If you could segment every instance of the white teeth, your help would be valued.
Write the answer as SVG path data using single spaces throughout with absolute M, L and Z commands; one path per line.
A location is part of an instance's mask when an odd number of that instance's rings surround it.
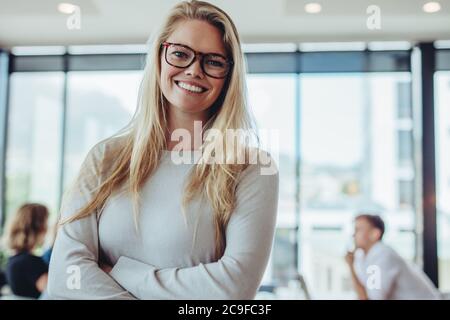
M 190 85 L 186 83 L 179 81 L 178 84 L 178 86 L 184 89 L 194 92 L 200 93 L 202 92 L 206 90 L 204 89 L 196 86 Z

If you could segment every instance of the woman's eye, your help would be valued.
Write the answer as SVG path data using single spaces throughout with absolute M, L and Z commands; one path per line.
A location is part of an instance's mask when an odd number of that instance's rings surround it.
M 213 60 L 209 60 L 208 59 L 207 64 L 213 67 L 223 68 L 224 67 L 224 63 L 220 61 Z
M 189 56 L 185 53 L 180 51 L 176 51 L 171 54 L 178 58 L 186 58 Z

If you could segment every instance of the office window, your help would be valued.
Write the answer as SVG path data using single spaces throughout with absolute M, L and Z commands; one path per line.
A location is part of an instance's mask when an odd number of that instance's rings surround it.
M 273 248 L 271 264 L 272 274 L 272 280 L 279 286 L 287 286 L 290 280 L 295 279 L 296 271 L 296 249 L 297 235 L 294 228 L 277 228 L 275 236 L 274 246 Z
M 271 153 L 279 167 L 280 189 L 277 225 L 272 255 L 262 283 L 288 287 L 298 271 L 303 275 L 314 298 L 354 298 L 349 273 L 344 261 L 346 250 L 352 248 L 353 216 L 361 211 L 380 212 L 387 223 L 386 243 L 392 246 L 406 259 L 413 260 L 415 254 L 414 213 L 416 175 L 413 164 L 411 82 L 409 73 L 387 73 L 253 74 L 248 75 L 249 104 L 256 119 L 263 148 Z M 8 212 L 25 201 L 37 201 L 46 203 L 56 213 L 60 191 L 73 181 L 88 151 L 99 141 L 112 135 L 128 123 L 135 109 L 139 84 L 142 73 L 138 71 L 79 71 L 67 73 L 67 118 L 62 122 L 63 90 L 64 73 L 14 73 L 11 78 L 11 97 L 8 132 L 6 201 Z M 442 288 L 450 288 L 450 245 L 450 206 L 443 195 L 450 192 L 449 157 L 441 150 L 450 150 L 450 130 L 448 108 L 450 85 L 449 72 L 437 75 L 438 111 L 444 115 L 439 118 L 439 151 L 438 182 L 439 256 L 441 284 Z M 65 152 L 62 160 L 62 137 L 65 137 Z M 60 184 L 61 174 L 63 178 L 62 189 Z
M 403 166 L 407 165 L 405 166 L 411 165 L 413 157 L 413 140 L 412 131 L 410 130 L 398 130 L 398 153 L 399 165 Z
M 301 170 L 300 175 L 300 270 L 310 284 L 313 295 L 317 298 L 353 298 L 348 270 L 344 260 L 345 251 L 352 247 L 353 217 L 361 211 L 379 212 L 387 223 L 385 242 L 392 246 L 406 259 L 412 260 L 415 254 L 414 235 L 414 211 L 412 205 L 411 186 L 415 178 L 408 130 L 405 138 L 398 139 L 405 125 L 398 116 L 398 98 L 404 96 L 406 106 L 410 100 L 404 92 L 410 85 L 410 73 L 348 74 L 305 74 L 300 76 L 300 98 L 301 102 L 300 143 Z M 400 157 L 408 160 L 400 166 Z M 404 201 L 410 205 L 403 206 Z
M 131 119 L 136 107 L 138 90 L 142 72 L 136 71 L 105 71 L 103 72 L 68 72 L 68 102 L 67 119 L 66 140 L 64 182 L 65 187 L 72 182 L 79 170 L 82 163 L 88 152 L 95 144 L 112 135 L 125 126 Z
M 15 73 L 11 74 L 10 107 L 8 130 L 6 173 L 6 209 L 7 217 L 23 203 L 29 201 L 41 202 L 50 208 L 53 219 L 58 211 L 61 190 L 73 181 L 88 151 L 98 142 L 114 134 L 129 122 L 135 109 L 141 72 L 137 71 L 107 71 L 103 72 L 68 72 L 66 127 L 63 129 L 63 118 L 64 73 Z M 65 131 L 64 169 L 62 166 L 62 143 Z M 61 177 L 63 173 L 63 188 L 61 188 Z
M 284 284 L 292 275 L 296 268 L 295 264 L 296 252 L 295 246 L 296 242 L 295 232 L 296 222 L 295 203 L 296 179 L 296 167 L 295 151 L 296 139 L 295 132 L 296 120 L 295 113 L 296 75 L 277 75 L 263 74 L 255 75 L 247 75 L 247 83 L 249 94 L 249 105 L 255 118 L 262 148 L 270 152 L 278 166 L 280 178 L 280 188 L 277 222 L 278 229 L 275 240 L 274 249 L 269 267 L 264 278 L 264 282 L 276 282 Z
M 439 284 L 442 291 L 450 291 L 450 197 L 449 199 L 450 191 L 450 120 L 450 72 L 441 71 L 435 74 L 435 100 L 436 150 L 436 175 L 437 197 L 437 218 L 438 250 Z
M 14 213 L 20 205 L 26 202 L 39 202 L 49 207 L 53 218 L 56 214 L 59 200 L 61 157 L 62 118 L 63 93 L 64 73 L 12 73 L 10 79 L 10 91 L 6 162 L 6 213 L 7 217 Z
M 407 119 L 411 119 L 412 117 L 412 102 L 411 87 L 411 83 L 407 81 L 408 82 L 399 82 L 397 85 L 397 98 L 398 118 L 402 119 L 406 118 Z
M 409 180 L 399 180 L 399 207 L 402 208 L 412 209 L 414 206 L 415 197 L 414 196 L 414 181 Z

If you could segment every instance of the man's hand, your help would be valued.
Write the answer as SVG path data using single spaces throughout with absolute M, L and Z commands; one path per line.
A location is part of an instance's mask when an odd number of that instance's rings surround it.
M 353 267 L 354 261 L 354 251 L 350 251 L 346 253 L 345 260 L 350 267 Z

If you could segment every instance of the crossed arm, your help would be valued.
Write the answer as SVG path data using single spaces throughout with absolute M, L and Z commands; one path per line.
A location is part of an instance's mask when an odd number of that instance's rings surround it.
M 63 225 L 58 232 L 50 266 L 49 279 L 49 295 L 54 298 L 73 299 L 241 299 L 252 299 L 256 293 L 268 261 L 272 244 L 275 225 L 278 194 L 278 175 L 260 175 L 259 166 L 248 167 L 237 188 L 237 204 L 226 230 L 226 249 L 222 258 L 215 262 L 184 268 L 159 268 L 128 257 L 120 257 L 109 273 L 103 271 L 99 266 L 99 257 L 97 215 L 93 214 L 85 218 Z M 63 205 L 62 216 L 69 216 L 77 211 L 87 200 L 90 187 L 82 184 L 80 191 L 68 196 Z M 78 289 L 67 286 L 72 275 L 67 273 L 71 265 L 80 270 L 80 285 Z

